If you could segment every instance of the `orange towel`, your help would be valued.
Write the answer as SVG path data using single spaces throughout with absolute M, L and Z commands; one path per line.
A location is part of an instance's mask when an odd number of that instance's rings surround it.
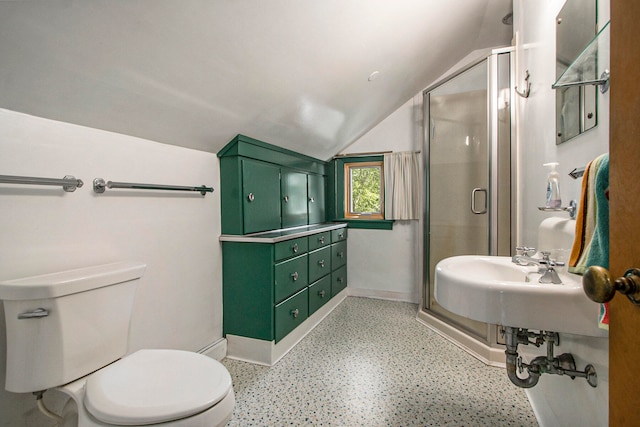
M 577 266 L 579 260 L 588 242 L 586 234 L 586 221 L 587 211 L 586 206 L 588 205 L 589 193 L 589 174 L 592 162 L 589 162 L 585 169 L 581 189 L 581 199 L 577 216 L 576 217 L 576 225 L 575 238 L 569 260 L 569 267 L 573 267 Z
M 581 199 L 578 214 L 576 218 L 576 227 L 575 238 L 568 264 L 568 272 L 583 275 L 587 267 L 587 262 L 596 226 L 597 210 L 596 197 L 595 193 L 596 187 L 596 176 L 604 160 L 608 159 L 608 154 L 603 154 L 590 162 L 585 169 L 583 177 Z

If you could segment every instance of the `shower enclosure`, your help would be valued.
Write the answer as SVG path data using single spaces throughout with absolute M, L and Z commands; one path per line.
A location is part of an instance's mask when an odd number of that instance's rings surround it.
M 511 171 L 511 122 L 510 53 L 494 54 L 424 91 L 425 120 L 426 188 L 424 271 L 425 296 L 424 309 L 432 315 L 488 344 L 493 336 L 490 325 L 461 317 L 445 310 L 434 298 L 434 271 L 437 263 L 447 257 L 459 255 L 510 255 L 511 247 L 512 176 Z

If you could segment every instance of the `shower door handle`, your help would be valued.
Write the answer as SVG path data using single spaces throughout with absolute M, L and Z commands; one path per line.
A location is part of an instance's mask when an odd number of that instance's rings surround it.
M 487 199 L 488 201 L 487 193 L 487 189 L 481 188 L 474 188 L 471 193 L 471 210 L 473 214 L 486 214 L 487 212 Z M 484 193 L 484 205 L 482 209 L 480 210 L 476 209 L 476 194 L 482 192 L 480 193 Z

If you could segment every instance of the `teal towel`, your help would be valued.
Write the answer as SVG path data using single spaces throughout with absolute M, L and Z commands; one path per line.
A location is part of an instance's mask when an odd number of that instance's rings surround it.
M 595 266 L 600 266 L 609 269 L 609 202 L 608 198 L 609 184 L 609 156 L 607 153 L 603 158 L 596 175 L 594 194 L 596 198 L 596 210 L 595 227 L 593 235 L 592 242 L 586 262 L 586 267 Z

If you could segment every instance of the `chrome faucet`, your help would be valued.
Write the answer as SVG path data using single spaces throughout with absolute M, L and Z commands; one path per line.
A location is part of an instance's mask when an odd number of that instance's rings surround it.
M 526 266 L 538 266 L 538 273 L 543 274 L 537 282 L 542 283 L 562 284 L 562 282 L 555 268 L 557 266 L 564 266 L 564 262 L 560 262 L 550 259 L 550 252 L 544 251 L 540 252 L 543 258 L 533 258 L 532 255 L 535 254 L 536 249 L 527 247 L 516 247 L 517 254 L 512 257 L 512 262 L 519 265 Z
M 540 263 L 546 266 L 540 269 L 545 271 L 538 271 L 544 274 L 539 278 L 539 283 L 544 283 L 561 284 L 562 282 L 558 275 L 557 271 L 555 269 L 556 266 L 565 266 L 564 262 L 559 262 L 555 260 L 550 260 L 550 252 L 541 252 L 543 257 Z

